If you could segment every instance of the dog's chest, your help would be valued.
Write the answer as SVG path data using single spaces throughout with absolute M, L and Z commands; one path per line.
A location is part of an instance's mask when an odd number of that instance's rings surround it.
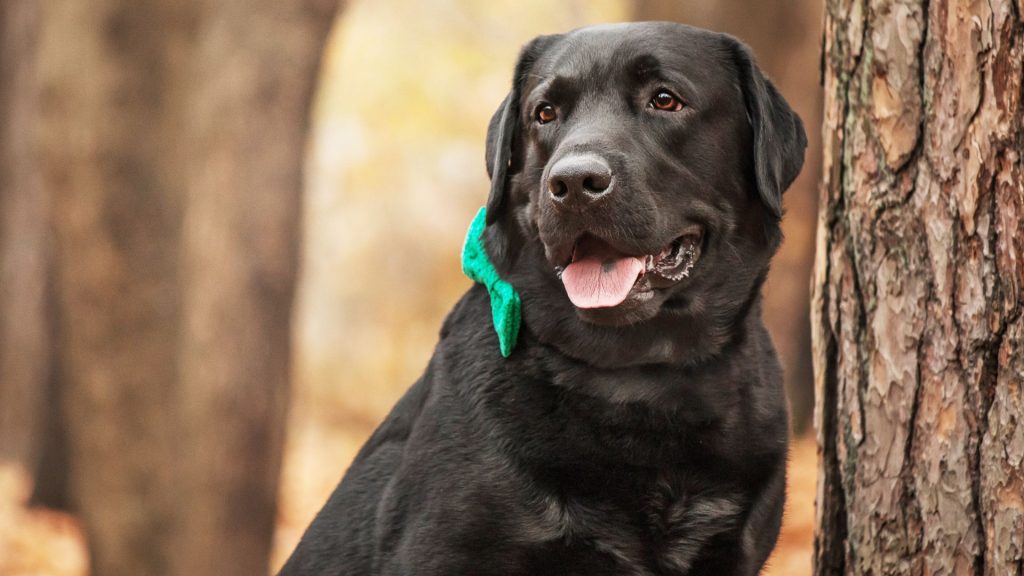
M 626 507 L 620 502 L 588 501 L 584 499 L 545 497 L 538 515 L 525 525 L 532 541 L 542 543 L 548 550 L 562 546 L 572 549 L 577 557 L 592 556 L 586 564 L 592 565 L 594 558 L 602 558 L 609 573 L 642 576 L 661 574 L 683 575 L 688 573 L 708 543 L 718 535 L 738 529 L 741 510 L 738 498 L 721 494 L 688 492 L 663 481 Z

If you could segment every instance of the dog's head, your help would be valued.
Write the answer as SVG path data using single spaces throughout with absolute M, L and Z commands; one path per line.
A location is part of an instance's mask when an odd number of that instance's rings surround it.
M 500 271 L 521 291 L 527 327 L 542 340 L 577 358 L 605 366 L 691 360 L 712 355 L 728 343 L 759 298 L 760 287 L 781 237 L 782 194 L 802 168 L 806 138 L 801 122 L 756 65 L 747 47 L 732 37 L 677 24 L 660 22 L 591 27 L 567 34 L 537 38 L 523 49 L 514 76 L 512 89 L 495 114 L 488 129 L 486 161 L 493 183 L 488 201 L 487 247 Z

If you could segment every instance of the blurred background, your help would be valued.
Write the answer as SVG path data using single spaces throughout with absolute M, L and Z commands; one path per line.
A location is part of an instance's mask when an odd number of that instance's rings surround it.
M 601 22 L 668 19 L 732 33 L 745 40 L 805 123 L 811 140 L 804 172 L 785 197 L 785 242 L 766 285 L 765 315 L 784 364 L 795 433 L 785 531 L 769 574 L 810 574 L 815 445 L 806 435 L 813 407 L 808 312 L 820 161 L 821 91 L 819 77 L 822 0 L 616 0 L 548 2 L 537 0 L 307 0 L 285 3 L 262 0 L 52 0 L 4 0 L 0 19 L 0 575 L 169 574 L 258 574 L 279 568 L 368 435 L 427 364 L 443 317 L 470 283 L 459 272 L 458 254 L 466 227 L 487 194 L 483 147 L 487 121 L 507 91 L 518 48 L 534 36 Z

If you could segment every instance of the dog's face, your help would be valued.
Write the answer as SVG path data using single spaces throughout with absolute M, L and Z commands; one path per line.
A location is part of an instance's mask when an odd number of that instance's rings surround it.
M 769 262 L 780 240 L 781 196 L 801 168 L 806 139 L 799 119 L 754 64 L 747 48 L 731 37 L 676 24 L 646 23 L 587 28 L 564 35 L 537 38 L 523 50 L 510 94 L 495 115 L 488 133 L 488 168 L 493 178 L 488 207 L 488 246 L 499 267 L 523 295 L 527 323 L 541 338 L 573 355 L 605 366 L 683 359 L 688 350 L 707 355 L 728 341 L 734 321 L 755 302 Z

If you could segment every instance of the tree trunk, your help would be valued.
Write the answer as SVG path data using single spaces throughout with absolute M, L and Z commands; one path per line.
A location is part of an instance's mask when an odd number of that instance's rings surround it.
M 37 149 L 38 91 L 37 72 L 40 9 L 34 0 L 10 0 L 0 5 L 0 77 L 5 81 L 0 87 L 0 458 L 13 460 L 36 473 L 31 503 L 65 511 L 70 508 L 67 480 L 66 426 L 61 414 L 60 396 L 63 391 L 55 333 L 55 307 L 49 190 L 41 185 Z
M 181 490 L 191 507 L 184 518 L 179 549 L 189 553 L 177 555 L 174 574 L 258 574 L 268 572 L 269 546 L 274 531 L 290 372 L 291 313 L 297 266 L 303 163 L 313 91 L 327 34 L 334 21 L 335 0 L 211 0 L 196 47 L 195 85 L 189 113 L 189 173 L 180 267 L 182 319 L 179 354 L 182 412 L 186 426 L 180 439 L 188 451 L 180 458 L 187 476 Z
M 323 44 L 333 20 L 336 0 L 290 2 L 226 0 L 58 0 L 42 5 L 40 57 L 42 164 L 46 187 L 54 193 L 59 331 L 66 388 L 63 395 L 69 433 L 70 486 L 89 538 L 94 574 L 266 574 L 280 465 L 289 368 L 290 313 L 295 274 L 303 158 L 311 97 Z
M 818 47 L 820 40 L 822 0 L 716 0 L 635 0 L 633 20 L 667 20 L 681 22 L 732 34 L 742 39 L 752 47 L 760 65 L 767 71 L 807 126 L 818 126 L 821 121 L 822 92 L 819 81 Z M 813 405 L 813 379 L 811 363 L 809 310 L 806 304 L 810 297 L 810 279 L 813 260 L 815 214 L 817 210 L 817 186 L 820 179 L 820 134 L 815 130 L 808 130 L 809 142 L 804 170 L 785 196 L 786 217 L 782 220 L 785 242 L 775 258 L 766 284 L 764 314 L 784 367 L 786 387 L 791 409 L 791 419 L 794 430 L 800 433 L 810 425 Z
M 47 345 L 47 328 L 45 317 L 46 254 L 48 250 L 48 203 L 39 184 L 33 150 L 34 145 L 32 125 L 36 98 L 35 71 L 37 5 L 34 0 L 5 0 L 0 6 L 0 458 L 16 460 L 32 469 L 39 442 L 39 415 L 42 409 L 44 388 L 48 370 Z
M 1024 110 L 1022 104 L 1024 29 L 1021 0 L 876 2 L 868 6 L 854 0 L 828 0 L 825 28 L 825 160 L 812 310 L 817 401 L 816 418 L 821 465 L 819 480 L 815 566 L 816 574 L 949 574 L 1001 576 L 1024 573 L 1024 293 Z

